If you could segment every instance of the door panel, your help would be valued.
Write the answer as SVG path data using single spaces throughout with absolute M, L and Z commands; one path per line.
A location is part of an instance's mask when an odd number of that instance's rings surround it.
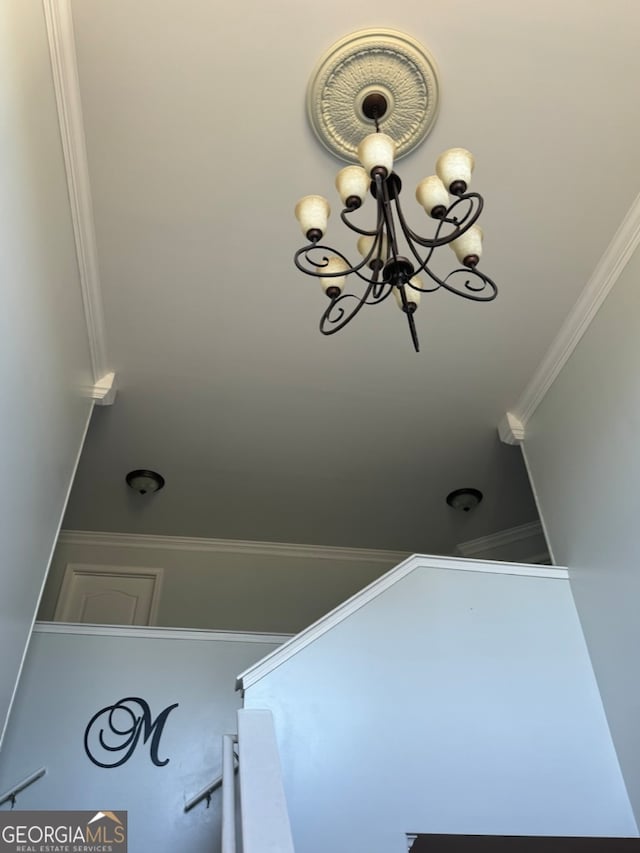
M 162 573 L 161 569 L 134 568 L 68 564 L 54 615 L 55 621 L 127 625 L 152 625 L 156 623 Z

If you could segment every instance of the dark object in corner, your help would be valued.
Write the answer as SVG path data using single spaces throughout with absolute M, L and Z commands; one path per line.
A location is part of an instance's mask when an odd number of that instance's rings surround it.
M 619 853 L 640 853 L 640 838 L 553 837 L 541 836 L 510 836 L 418 834 L 409 853 Z

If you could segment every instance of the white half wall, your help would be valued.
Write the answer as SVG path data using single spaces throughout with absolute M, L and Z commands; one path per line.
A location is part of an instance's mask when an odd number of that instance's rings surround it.
M 200 850 L 212 853 L 220 850 L 221 791 L 214 793 L 209 809 L 204 801 L 185 814 L 183 806 L 221 773 L 221 736 L 236 729 L 240 696 L 235 690 L 235 674 L 277 647 L 284 637 L 242 634 L 61 625 L 36 624 L 0 760 L 0 793 L 44 765 L 48 774 L 18 796 L 18 809 L 127 810 L 130 852 Z M 140 697 L 148 703 L 154 721 L 164 709 L 179 703 L 167 716 L 156 755 L 166 765 L 157 767 L 150 758 L 151 738 L 144 743 L 142 735 L 131 757 L 119 766 L 104 768 L 92 763 L 84 749 L 84 732 L 96 712 L 127 697 Z M 106 740 L 112 747 L 124 742 L 109 730 L 107 718 L 101 718 Z M 94 757 L 105 762 L 120 760 L 127 750 L 109 754 L 96 749 Z M 113 719 L 117 728 L 126 729 L 132 722 L 123 710 Z
M 92 405 L 87 392 L 93 383 L 70 209 L 42 3 L 5 0 L 0 5 L 0 131 L 2 138 L 0 161 L 0 229 L 3 237 L 0 258 L 1 309 L 0 314 L 0 383 L 3 405 L 0 426 L 0 680 L 0 743 L 49 563 Z
M 640 818 L 640 681 L 637 676 L 638 650 L 640 646 L 640 542 L 638 535 L 640 464 L 640 252 L 637 248 L 582 338 L 527 425 L 524 454 L 554 558 L 569 567 L 572 587 L 618 755 L 636 815 Z
M 345 606 L 348 614 L 322 631 L 322 622 L 314 629 L 315 639 L 303 646 L 298 637 L 268 660 L 245 677 L 245 708 L 270 710 L 274 716 L 296 853 L 406 852 L 406 833 L 424 833 L 632 836 L 638 835 L 565 572 L 540 577 L 541 568 L 508 565 L 457 561 L 462 569 L 429 566 L 430 557 L 414 557 L 415 568 L 358 608 Z

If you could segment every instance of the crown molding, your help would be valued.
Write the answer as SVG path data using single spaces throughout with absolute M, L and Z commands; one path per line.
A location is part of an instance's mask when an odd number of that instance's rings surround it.
M 90 391 L 91 398 L 95 400 L 97 405 L 105 406 L 110 405 L 114 402 L 116 393 L 116 378 L 114 373 L 110 372 L 105 375 L 94 384 Z
M 85 319 L 88 337 L 93 378 L 99 395 L 101 384 L 110 373 L 107 356 L 105 329 L 89 175 L 70 0 L 42 0 L 48 38 L 52 71 L 66 175 Z M 113 395 L 93 396 L 101 405 L 113 403 Z
M 534 577 L 558 580 L 568 580 L 569 574 L 567 568 L 545 567 L 516 563 L 494 562 L 471 562 L 467 559 L 414 555 L 353 596 L 261 660 L 240 674 L 236 680 L 236 689 L 244 691 L 256 683 L 312 643 L 415 570 L 424 568 Z
M 457 544 L 457 551 L 464 557 L 473 557 L 482 559 L 482 554 L 488 554 L 502 547 L 529 540 L 533 546 L 532 556 L 529 560 L 530 564 L 537 561 L 533 558 L 548 559 L 548 555 L 544 546 L 544 534 L 542 526 L 539 520 L 520 525 L 489 535 Z
M 180 551 L 212 552 L 261 556 L 269 556 L 354 562 L 380 563 L 389 568 L 406 559 L 408 552 L 329 546 L 263 542 L 244 540 L 214 539 L 85 531 L 62 530 L 58 540 L 59 544 L 123 548 L 122 547 Z
M 507 412 L 498 426 L 498 430 L 500 438 L 504 443 L 512 445 L 517 445 L 521 444 L 525 436 L 525 431 L 524 426 L 520 419 L 511 412 Z
M 586 331 L 634 252 L 640 243 L 640 194 L 634 201 L 570 313 L 516 405 L 505 416 L 499 427 L 500 439 L 506 443 L 519 444 L 524 438 L 528 422 Z M 521 427 L 515 430 L 510 427 L 511 422 Z

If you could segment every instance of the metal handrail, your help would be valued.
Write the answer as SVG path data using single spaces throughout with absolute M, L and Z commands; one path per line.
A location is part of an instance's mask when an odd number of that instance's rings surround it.
M 47 771 L 45 767 L 43 767 L 23 779 L 23 780 L 3 794 L 0 795 L 0 807 L 7 802 L 11 802 L 11 808 L 14 808 L 16 801 L 17 795 L 33 784 L 45 775 Z
M 184 812 L 186 813 L 193 809 L 197 805 L 205 799 L 207 802 L 207 808 L 209 808 L 211 801 L 211 796 L 216 790 L 222 786 L 223 780 L 223 774 L 219 774 L 207 787 L 203 789 L 184 805 Z M 233 769 L 236 774 L 238 770 L 237 763 L 237 756 L 235 755 L 232 757 L 235 759 L 236 765 Z

